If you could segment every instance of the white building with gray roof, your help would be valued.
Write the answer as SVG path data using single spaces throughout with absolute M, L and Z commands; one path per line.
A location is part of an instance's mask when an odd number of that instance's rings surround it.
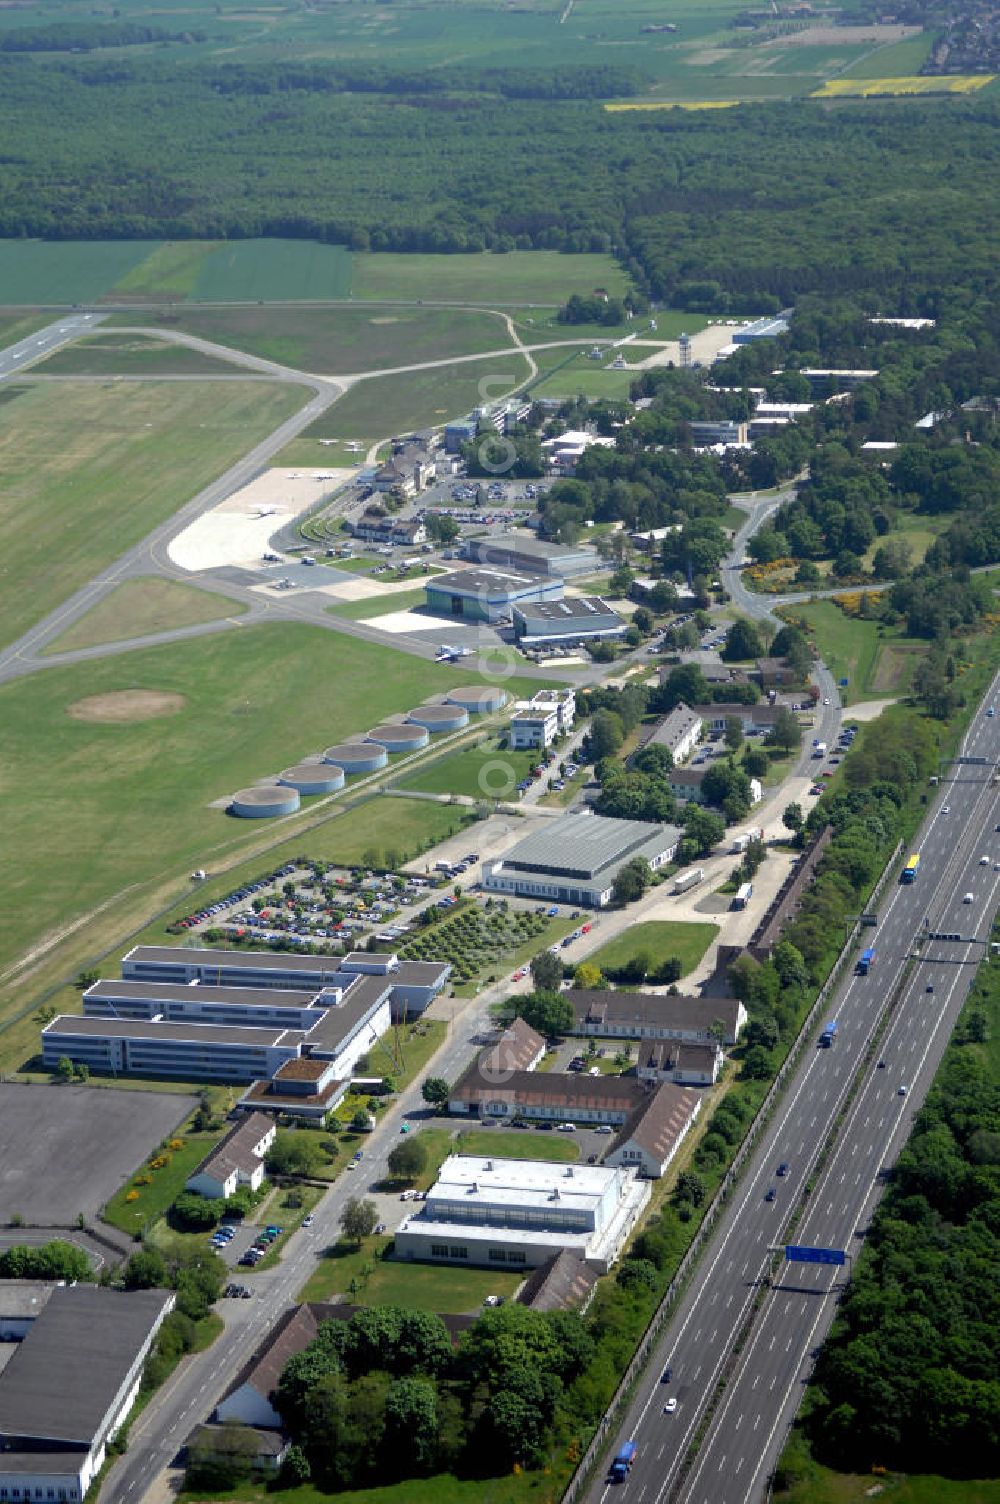
M 108 1443 L 122 1427 L 138 1395 L 143 1366 L 164 1318 L 174 1307 L 175 1294 L 167 1290 L 145 1290 L 126 1293 L 84 1284 L 55 1287 L 0 1374 L 0 1500 L 81 1501 L 104 1463 Z
M 483 886 L 489 891 L 595 908 L 605 907 L 611 900 L 615 877 L 627 862 L 637 857 L 646 860 L 653 871 L 673 860 L 682 833 L 678 827 L 602 817 L 587 812 L 567 814 L 527 836 L 503 857 L 483 864 Z

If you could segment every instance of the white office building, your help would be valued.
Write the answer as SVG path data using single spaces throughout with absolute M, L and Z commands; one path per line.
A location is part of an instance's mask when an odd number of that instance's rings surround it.
M 395 1237 L 396 1258 L 519 1270 L 535 1268 L 564 1251 L 572 1251 L 598 1272 L 606 1272 L 617 1261 L 623 1246 L 649 1200 L 650 1190 L 634 1169 L 450 1155 L 418 1213 L 404 1220 Z

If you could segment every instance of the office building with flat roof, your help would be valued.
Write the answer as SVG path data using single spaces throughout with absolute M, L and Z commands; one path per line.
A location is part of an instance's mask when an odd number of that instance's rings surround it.
M 628 1169 L 454 1155 L 446 1160 L 418 1212 L 406 1218 L 395 1235 L 395 1258 L 520 1270 L 540 1266 L 566 1250 L 577 1254 L 601 1274 L 613 1266 L 649 1200 L 650 1188 Z
M 505 856 L 483 864 L 483 887 L 491 891 L 597 908 L 606 906 L 611 900 L 615 878 L 626 862 L 637 856 L 646 859 L 653 870 L 673 860 L 681 834 L 679 827 L 654 825 L 646 822 L 610 819 L 586 812 L 567 814 L 525 837 Z

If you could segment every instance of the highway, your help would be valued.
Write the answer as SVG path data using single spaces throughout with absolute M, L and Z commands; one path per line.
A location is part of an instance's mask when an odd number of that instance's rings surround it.
M 75 313 L 67 315 L 57 322 L 37 331 L 11 346 L 0 350 L 0 381 L 15 376 L 50 355 L 56 350 L 96 328 L 106 315 L 90 313 Z
M 846 979 L 825 1011 L 840 1024 L 832 1049 L 807 1049 L 677 1310 L 662 1335 L 627 1415 L 615 1433 L 607 1461 L 625 1438 L 638 1442 L 637 1459 L 625 1484 L 610 1485 L 604 1470 L 582 1497 L 596 1501 L 618 1495 L 637 1504 L 745 1504 L 762 1498 L 812 1367 L 812 1358 L 834 1317 L 843 1269 L 783 1262 L 770 1284 L 771 1248 L 789 1242 L 857 1251 L 881 1189 L 883 1171 L 892 1165 L 924 1099 L 988 939 L 1000 899 L 1000 833 L 1000 788 L 991 784 L 992 766 L 954 766 L 942 780 L 936 803 L 913 846 L 922 856 L 917 883 L 888 887 L 881 898 L 878 929 L 861 932 L 875 945 L 876 962 L 869 976 Z M 849 1088 L 871 1047 L 882 1012 L 898 993 L 889 1024 L 819 1173 L 816 1161 L 848 1097 Z M 963 747 L 964 755 L 1000 759 L 1000 722 L 978 711 Z M 685 1470 L 685 1458 L 723 1375 L 727 1380 L 693 1464 Z M 962 942 L 927 942 L 913 949 L 927 919 L 929 930 L 961 933 Z M 735 1338 L 749 1322 L 740 1354 L 733 1357 Z M 663 1413 L 669 1397 L 678 1400 L 676 1414 Z M 661 1378 L 667 1364 L 673 1371 L 669 1384 Z M 783 1161 L 789 1168 L 785 1178 L 775 1173 Z M 985 703 L 1000 693 L 997 679 Z

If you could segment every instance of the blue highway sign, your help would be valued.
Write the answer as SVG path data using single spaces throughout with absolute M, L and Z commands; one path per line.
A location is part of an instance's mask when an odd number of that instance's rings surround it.
M 786 1260 L 792 1262 L 817 1263 L 822 1264 L 843 1265 L 846 1261 L 846 1254 L 844 1250 L 832 1248 L 814 1247 L 802 1245 L 786 1245 L 785 1252 Z

